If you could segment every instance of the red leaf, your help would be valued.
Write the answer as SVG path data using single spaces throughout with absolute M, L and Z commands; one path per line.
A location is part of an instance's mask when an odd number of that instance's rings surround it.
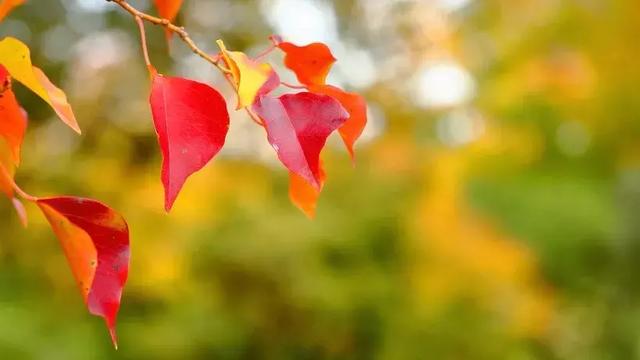
M 319 155 L 326 142 L 327 137 L 344 123 L 348 117 L 348 113 L 336 100 L 328 96 L 305 92 L 301 93 L 284 95 L 279 98 L 259 97 L 253 107 L 254 111 L 263 119 L 269 141 L 276 151 L 281 162 L 292 172 L 300 176 L 312 186 L 319 190 L 321 186 L 322 178 L 319 163 Z
M 165 189 L 165 209 L 169 211 L 186 180 L 189 176 L 203 167 L 217 154 L 224 144 L 229 125 L 229 116 L 224 98 L 220 93 L 208 85 L 186 79 L 173 77 L 166 77 L 154 74 L 150 103 L 157 135 L 163 156 L 162 179 Z
M 277 46 L 285 52 L 284 62 L 286 67 L 293 71 L 296 75 L 300 83 L 307 85 L 323 85 L 332 66 L 336 60 L 327 46 L 321 43 L 314 43 L 300 47 L 288 42 L 280 42 Z
M 94 200 L 72 197 L 55 197 L 36 200 L 37 204 L 45 215 L 61 244 L 90 313 L 104 318 L 114 343 L 117 348 L 117 340 L 115 330 L 116 318 L 120 305 L 122 291 L 128 276 L 130 250 L 129 245 L 129 231 L 126 221 L 112 209 Z
M 167 19 L 171 22 L 173 22 L 180 10 L 183 0 L 154 0 L 155 5 L 161 18 Z M 170 30 L 165 30 L 165 33 L 167 40 L 170 40 L 172 33 Z
M 0 137 L 4 138 L 11 152 L 13 163 L 17 166 L 20 162 L 20 152 L 27 126 L 27 118 L 24 112 L 19 105 L 11 88 L 7 88 L 0 95 Z M 0 72 L 3 69 L 0 65 Z
M 349 112 L 350 116 L 343 126 L 338 129 L 341 136 L 349 152 L 352 159 L 354 159 L 354 147 L 355 143 L 361 135 L 367 123 L 367 105 L 365 99 L 358 94 L 344 91 L 336 87 L 330 85 L 310 86 L 312 92 L 331 96 L 341 103 L 344 108 Z

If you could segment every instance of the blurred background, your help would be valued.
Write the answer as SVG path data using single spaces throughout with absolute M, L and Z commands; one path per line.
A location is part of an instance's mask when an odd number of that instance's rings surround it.
M 30 206 L 31 228 L 23 230 L 8 201 L 0 201 L 0 359 L 640 359 L 640 202 L 640 1 L 629 0 L 186 0 L 178 22 L 185 25 L 197 44 L 214 54 L 216 38 L 223 38 L 228 48 L 255 55 L 268 46 L 268 36 L 275 33 L 295 43 L 328 42 L 339 60 L 328 82 L 366 95 L 371 120 L 357 148 L 357 165 L 354 169 L 338 138 L 333 138 L 323 156 L 330 177 L 318 205 L 318 219 L 310 221 L 288 201 L 288 173 L 278 163 L 261 130 L 241 112 L 234 112 L 226 149 L 207 168 L 190 179 L 170 216 L 163 213 L 159 152 L 147 102 L 149 86 L 134 20 L 118 7 L 103 0 L 30 0 L 0 23 L 0 36 L 15 36 L 31 47 L 34 61 L 67 93 L 84 133 L 78 137 L 58 120 L 47 105 L 20 86 L 14 87 L 31 120 L 17 179 L 24 189 L 37 195 L 69 194 L 100 199 L 125 215 L 132 232 L 132 264 L 119 318 L 120 350 L 114 352 L 101 319 L 88 315 L 57 240 L 39 212 Z M 212 84 L 232 99 L 232 92 L 217 71 L 174 39 L 169 50 L 161 29 L 147 25 L 152 61 L 162 73 L 189 77 Z M 131 5 L 154 13 L 149 1 L 131 0 Z M 280 54 L 269 57 L 282 71 Z

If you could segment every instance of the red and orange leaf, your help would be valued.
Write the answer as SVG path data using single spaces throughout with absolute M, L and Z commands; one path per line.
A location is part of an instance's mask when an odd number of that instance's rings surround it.
M 107 206 L 94 200 L 74 197 L 55 197 L 51 198 L 37 199 L 36 203 L 45 215 L 61 244 L 74 276 L 90 313 L 104 318 L 114 344 L 117 348 L 117 339 L 115 329 L 117 314 L 120 306 L 122 291 L 128 276 L 130 251 L 128 226 L 123 217 Z
M 311 219 L 315 218 L 318 199 L 326 178 L 326 174 L 322 165 L 322 161 L 321 160 L 319 165 L 320 185 L 320 190 L 312 186 L 300 176 L 292 172 L 290 172 L 289 196 L 291 201 Z
M 16 7 L 24 3 L 26 1 L 24 0 L 0 0 L 0 21 L 1 21 Z
M 329 85 L 322 85 L 318 86 L 311 86 L 310 91 L 321 94 L 328 95 L 340 102 L 345 109 L 349 112 L 350 116 L 348 120 L 338 130 L 347 148 L 352 159 L 355 159 L 354 147 L 355 143 L 361 135 L 367 123 L 367 105 L 365 100 L 361 95 L 344 91 L 336 87 Z
M 174 21 L 178 14 L 182 5 L 183 0 L 154 0 L 154 3 L 158 11 L 159 16 L 172 22 Z M 166 28 L 165 33 L 167 40 L 171 40 L 172 32 Z
M 20 162 L 20 156 L 21 148 L 27 126 L 27 118 L 24 112 L 19 105 L 11 88 L 7 88 L 4 92 L 0 93 L 0 137 L 3 137 L 10 149 L 14 165 L 18 166 Z
M 187 79 L 172 77 L 165 77 L 156 73 L 153 80 L 150 102 L 154 123 L 163 157 L 162 172 L 162 180 L 165 190 L 165 209 L 169 211 L 188 177 L 206 165 L 219 151 L 223 147 L 229 126 L 229 116 L 225 100 L 219 92 L 208 85 Z
M 67 102 L 64 92 L 51 83 L 41 70 L 32 65 L 29 48 L 19 40 L 11 37 L 7 37 L 0 41 L 0 64 L 4 66 L 14 80 L 16 80 L 31 90 L 49 104 L 56 112 L 63 122 L 79 133 L 81 133 L 70 106 Z
M 328 96 L 305 92 L 301 93 L 284 95 L 278 98 L 273 98 L 265 96 L 259 97 L 253 107 L 254 111 L 262 118 L 267 132 L 268 140 L 276 152 L 281 162 L 292 172 L 300 176 L 310 185 L 319 190 L 321 186 L 322 178 L 320 167 L 319 155 L 325 144 L 328 136 L 345 122 L 349 115 L 339 102 Z
M 332 66 L 336 61 L 329 48 L 324 43 L 314 43 L 304 46 L 297 46 L 289 42 L 281 42 L 277 45 L 285 54 L 284 62 L 286 67 L 293 71 L 296 75 L 299 82 L 307 86 L 314 85 L 321 85 L 325 84 L 326 78 Z

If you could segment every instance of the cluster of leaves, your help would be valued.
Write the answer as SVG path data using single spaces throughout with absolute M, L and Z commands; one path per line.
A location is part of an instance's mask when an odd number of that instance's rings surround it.
M 237 110 L 245 110 L 254 121 L 266 130 L 267 139 L 290 174 L 290 198 L 310 218 L 315 215 L 316 204 L 326 179 L 320 156 L 328 137 L 337 130 L 341 136 L 353 161 L 355 143 L 367 123 L 366 104 L 362 97 L 327 84 L 325 79 L 336 60 L 327 46 L 320 43 L 298 46 L 273 35 L 269 49 L 255 59 L 241 52 L 228 50 L 219 39 L 220 53 L 208 58 L 223 74 L 237 94 Z M 14 38 L 8 37 L 0 41 L 0 189 L 12 202 L 23 224 L 27 224 L 26 212 L 20 198 L 36 204 L 46 217 L 60 242 L 90 313 L 103 317 L 116 345 L 115 324 L 123 288 L 127 279 L 129 264 L 129 235 L 127 223 L 121 215 L 98 201 L 75 197 L 59 197 L 41 198 L 27 194 L 14 182 L 14 174 L 20 163 L 20 152 L 28 121 L 26 112 L 19 104 L 12 90 L 14 80 L 27 87 L 51 106 L 61 120 L 80 135 L 80 129 L 64 92 L 54 85 L 40 69 L 32 65 L 28 46 Z M 163 159 L 161 177 L 165 191 L 165 209 L 169 212 L 188 177 L 203 168 L 223 147 L 229 127 L 229 117 L 226 100 L 218 91 L 209 85 L 189 79 L 160 75 L 150 63 L 146 49 L 143 20 L 164 26 L 168 40 L 178 28 L 171 23 L 179 11 L 183 0 L 155 0 L 160 19 L 141 13 L 122 0 L 111 0 L 134 15 L 140 26 L 145 58 L 152 80 L 149 102 Z M 301 85 L 283 84 L 272 66 L 260 59 L 277 49 L 284 52 L 284 63 L 296 76 Z M 0 0 L 0 20 L 14 7 L 21 4 L 24 0 Z M 274 97 L 271 92 L 282 85 L 302 91 Z M 180 37 L 193 48 L 193 44 L 184 31 Z

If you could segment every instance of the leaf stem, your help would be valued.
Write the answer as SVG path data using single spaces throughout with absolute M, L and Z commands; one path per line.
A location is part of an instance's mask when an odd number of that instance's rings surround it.
M 307 89 L 307 87 L 303 85 L 296 85 L 285 82 L 281 82 L 281 85 L 288 87 L 292 89 Z
M 141 44 L 143 52 L 144 59 L 148 69 L 151 69 L 152 66 L 150 60 L 147 45 L 145 28 L 144 27 L 144 23 L 141 17 L 137 16 L 135 18 L 140 32 L 141 40 Z
M 4 177 L 5 177 L 12 187 L 15 192 L 21 197 L 28 201 L 34 202 L 38 202 L 38 198 L 31 195 L 22 190 L 16 183 L 12 176 L 11 176 L 9 172 L 3 164 L 0 164 L 0 173 Z

